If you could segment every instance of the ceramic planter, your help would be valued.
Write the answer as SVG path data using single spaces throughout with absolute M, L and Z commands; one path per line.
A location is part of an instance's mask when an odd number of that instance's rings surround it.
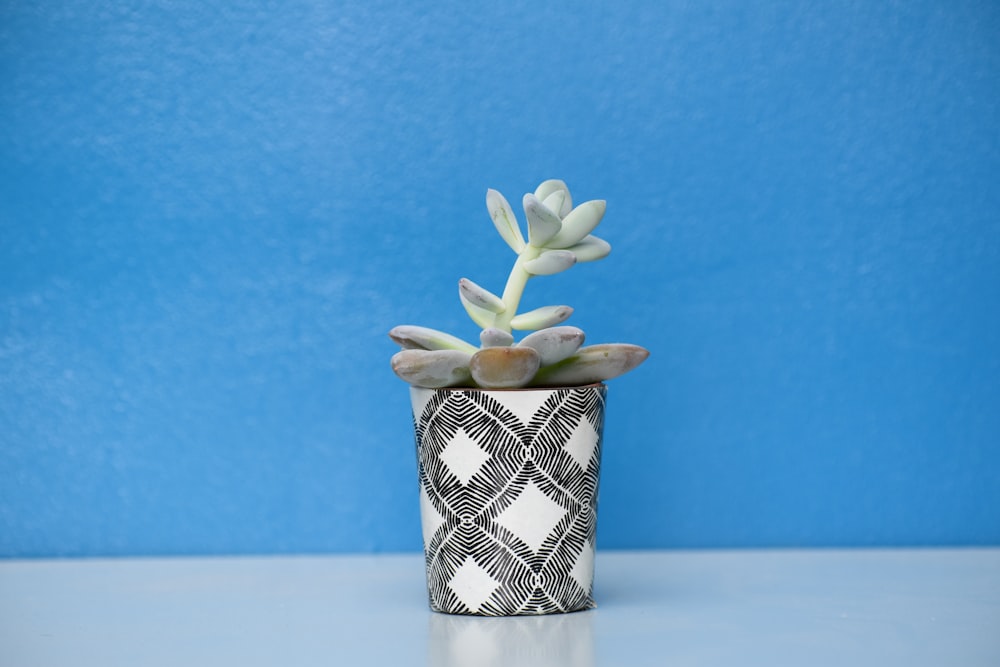
M 411 388 L 419 469 L 421 513 L 430 608 L 440 612 L 489 616 L 532 615 L 576 611 L 594 607 L 593 574 L 598 486 L 606 390 L 602 383 L 580 387 L 518 390 L 444 389 Z

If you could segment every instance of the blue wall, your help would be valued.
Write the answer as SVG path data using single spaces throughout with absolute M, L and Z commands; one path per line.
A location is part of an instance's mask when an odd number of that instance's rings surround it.
M 1000 544 L 1000 46 L 1000 12 L 994 2 L 435 2 L 49 2 L 9 1 L 0 6 L 0 550 L 6 556 L 417 550 L 420 544 L 408 392 L 388 369 L 390 326 L 414 322 L 476 336 L 455 296 L 460 275 L 498 290 L 511 260 L 484 212 L 484 189 L 494 186 L 515 201 L 544 177 L 564 178 L 579 199 L 606 198 L 610 206 L 600 233 L 616 248 L 607 260 L 531 284 L 528 301 L 571 303 L 591 342 L 622 340 L 645 344 L 654 354 L 641 370 L 612 382 L 599 533 L 603 548 L 817 545 Z

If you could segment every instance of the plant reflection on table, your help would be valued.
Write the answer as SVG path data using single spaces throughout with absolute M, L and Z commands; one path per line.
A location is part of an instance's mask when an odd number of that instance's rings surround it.
M 590 667 L 594 666 L 593 611 L 582 611 L 573 613 L 538 616 L 523 616 L 496 618 L 450 615 L 432 612 L 429 616 L 428 641 L 428 665 L 435 667 L 507 667 L 514 665 L 521 667 Z

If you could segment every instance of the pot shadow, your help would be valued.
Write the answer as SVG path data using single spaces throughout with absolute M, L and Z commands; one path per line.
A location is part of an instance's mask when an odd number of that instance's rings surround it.
M 593 612 L 583 611 L 571 613 L 535 616 L 491 617 L 460 616 L 437 613 L 430 613 L 428 631 L 428 665 L 435 667 L 507 667 L 514 664 L 520 667 L 591 667 L 595 664 L 594 651 Z

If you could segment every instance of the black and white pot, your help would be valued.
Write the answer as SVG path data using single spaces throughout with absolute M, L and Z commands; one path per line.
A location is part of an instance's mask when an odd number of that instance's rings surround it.
M 421 512 L 430 608 L 440 612 L 489 616 L 533 615 L 576 611 L 594 607 L 593 582 L 597 500 L 606 389 L 603 383 L 571 388 L 504 390 L 411 388 L 419 471 Z

